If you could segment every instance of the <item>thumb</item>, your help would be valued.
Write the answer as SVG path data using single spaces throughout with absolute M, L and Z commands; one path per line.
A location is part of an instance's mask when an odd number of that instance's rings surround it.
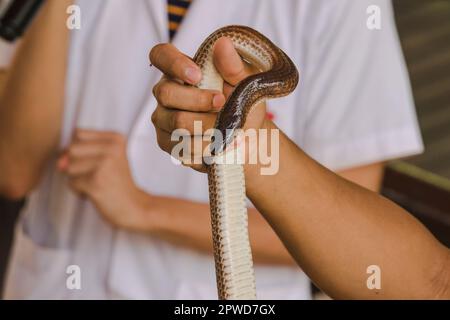
M 226 82 L 233 86 L 237 85 L 241 81 L 247 77 L 251 74 L 249 70 L 246 67 L 244 62 L 239 55 L 230 39 L 225 37 L 221 37 L 216 43 L 214 47 L 214 52 L 213 57 L 215 66 L 225 81 Z

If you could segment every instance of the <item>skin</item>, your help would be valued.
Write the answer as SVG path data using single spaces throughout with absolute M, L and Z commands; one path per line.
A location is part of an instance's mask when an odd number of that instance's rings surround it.
M 248 196 L 275 231 L 296 261 L 318 286 L 335 299 L 450 299 L 450 251 L 436 240 L 425 227 L 407 212 L 389 200 L 328 170 L 309 157 L 281 132 L 280 143 L 280 171 L 272 176 L 260 175 L 261 164 L 245 165 L 245 171 Z M 178 105 L 176 110 L 169 105 L 163 106 L 159 105 L 155 113 L 161 112 L 160 109 L 170 109 L 171 117 L 152 117 L 158 136 L 158 143 L 163 150 L 170 153 L 173 145 L 169 138 L 171 131 L 166 132 L 167 127 L 173 130 L 180 128 L 190 130 L 194 121 L 216 116 L 216 108 L 198 110 Z M 381 268 L 382 286 L 380 290 L 370 290 L 367 286 L 367 267 L 377 265 Z M 249 117 L 251 128 L 278 129 L 269 119 L 252 119 L 255 115 L 251 113 Z M 182 77 L 181 66 L 159 64 L 151 54 L 153 64 L 164 70 L 168 67 Z M 379 186 L 379 174 L 383 170 L 376 165 L 369 168 L 370 176 L 375 177 L 372 186 Z M 359 177 L 355 172 L 346 171 L 348 177 Z M 204 171 L 205 166 L 193 166 L 195 170 Z M 166 45 L 164 50 L 174 50 Z M 172 121 L 181 117 L 184 121 Z M 247 146 L 252 151 L 255 146 Z
M 37 184 L 48 160 L 55 155 L 57 148 L 59 133 L 61 129 L 62 106 L 64 94 L 64 80 L 67 61 L 68 31 L 64 26 L 66 19 L 65 10 L 73 1 L 61 0 L 50 0 L 44 6 L 36 18 L 21 44 L 11 68 L 5 76 L 5 86 L 0 97 L 0 167 L 2 171 L 0 178 L 0 194 L 12 199 L 20 199 Z
M 93 202 L 102 216 L 114 226 L 134 232 L 152 233 L 175 244 L 208 253 L 212 251 L 208 204 L 151 195 L 138 188 L 132 179 L 126 154 L 126 138 L 115 132 L 100 132 L 89 130 L 77 130 L 70 145 L 61 155 L 58 146 L 61 129 L 69 33 L 65 25 L 67 17 L 66 9 L 73 1 L 51 0 L 46 2 L 22 43 L 12 66 L 5 76 L 5 89 L 0 97 L 0 167 L 2 171 L 0 178 L 0 193 L 10 199 L 20 199 L 26 196 L 39 182 L 49 160 L 58 157 L 58 169 L 68 175 L 71 189 Z M 172 46 L 160 46 L 161 51 L 153 51 L 153 63 L 168 75 L 157 85 L 154 91 L 159 103 L 158 111 L 154 116 L 154 122 L 163 123 L 174 120 L 178 124 L 188 121 L 190 113 L 170 112 L 175 108 L 201 111 L 213 109 L 217 112 L 224 105 L 225 97 L 239 81 L 253 72 L 251 68 L 243 65 L 233 48 L 226 44 L 217 47 L 215 61 L 227 82 L 224 94 L 217 92 L 209 92 L 183 86 L 169 79 L 177 78 L 193 84 L 200 80 L 199 68 Z M 251 241 L 257 263 L 291 265 L 295 263 L 293 259 L 272 229 L 256 209 L 249 209 L 249 216 Z M 378 190 L 382 169 L 382 163 L 353 169 L 342 173 L 369 188 Z M 265 118 L 265 106 L 261 105 L 252 115 L 253 126 L 261 126 Z M 205 112 L 204 123 L 211 127 L 216 115 Z M 160 129 L 159 137 L 173 128 L 167 126 Z M 178 63 L 171 63 L 180 56 Z M 192 69 L 186 74 L 187 67 Z

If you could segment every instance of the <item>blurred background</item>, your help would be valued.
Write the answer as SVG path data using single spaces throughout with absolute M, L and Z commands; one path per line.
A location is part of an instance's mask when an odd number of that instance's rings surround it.
M 446 245 L 450 247 L 450 0 L 394 0 L 397 24 L 410 75 L 420 125 L 426 149 L 422 155 L 398 162 L 392 163 L 387 170 L 384 183 L 384 194 L 412 212 L 429 227 L 432 232 Z
M 411 78 L 418 115 L 426 149 L 425 153 L 419 156 L 389 164 L 384 181 L 383 194 L 406 208 L 418 218 L 446 245 L 450 247 L 450 0 L 393 0 L 398 27 Z M 0 295 L 12 237 L 13 227 L 19 211 L 25 200 L 13 203 L 0 198 Z M 3 85 L 0 81 L 0 91 Z

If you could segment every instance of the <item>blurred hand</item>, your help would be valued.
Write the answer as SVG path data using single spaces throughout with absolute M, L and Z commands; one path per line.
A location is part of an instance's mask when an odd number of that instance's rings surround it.
M 217 69 L 225 81 L 223 92 L 204 90 L 181 84 L 185 83 L 193 85 L 198 84 L 202 78 L 201 70 L 195 63 L 171 44 L 161 44 L 154 47 L 150 53 L 150 62 L 164 74 L 163 78 L 155 86 L 153 91 L 158 103 L 157 107 L 152 116 L 152 121 L 156 129 L 158 144 L 165 151 L 171 154 L 173 147 L 179 142 L 170 140 L 172 132 L 177 129 L 186 129 L 193 135 L 194 121 L 202 121 L 203 127 L 203 132 L 214 127 L 218 112 L 224 106 L 226 99 L 238 83 L 256 71 L 243 61 L 235 49 L 230 39 L 222 38 L 216 42 L 214 50 L 214 62 Z M 248 116 L 245 128 L 259 128 L 263 125 L 266 114 L 265 104 L 254 107 Z M 205 171 L 203 165 L 190 165 L 196 170 Z M 182 156 L 198 159 L 203 155 L 192 154 Z M 191 137 L 198 140 L 202 141 L 202 137 Z M 205 142 L 203 150 L 209 144 Z
M 60 158 L 58 162 L 58 169 L 67 174 L 70 179 L 70 187 L 78 194 L 89 198 L 106 220 L 119 227 L 129 229 L 139 229 L 142 223 L 145 212 L 144 203 L 149 200 L 150 196 L 139 189 L 133 181 L 126 154 L 126 138 L 118 133 L 83 130 L 77 130 L 72 143 L 67 150 Z

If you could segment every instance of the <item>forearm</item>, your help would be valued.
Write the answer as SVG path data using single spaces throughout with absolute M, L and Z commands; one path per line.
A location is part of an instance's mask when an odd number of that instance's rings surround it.
M 212 254 L 212 244 L 210 214 L 209 205 L 201 203 L 180 199 L 147 195 L 148 199 L 147 209 L 143 213 L 147 222 L 142 225 L 145 232 L 154 234 L 176 245 L 184 246 L 208 254 Z M 249 209 L 249 232 L 255 263 L 266 264 L 295 265 L 294 261 L 273 230 L 260 214 L 254 209 Z
M 372 164 L 343 170 L 337 172 L 338 175 L 369 190 L 376 192 L 380 192 L 383 180 L 384 175 L 384 171 L 385 165 L 381 162 L 377 162 Z
M 64 95 L 64 84 L 67 55 L 68 31 L 65 24 L 67 6 L 71 4 L 73 0 L 48 0 L 43 7 L 20 46 L 16 55 L 12 66 L 8 71 L 5 87 L 0 98 L 0 166 L 2 174 L 0 180 L 0 192 L 12 197 L 19 197 L 27 189 L 31 188 L 37 181 L 42 168 L 49 157 L 56 149 L 60 130 Z
M 261 176 L 257 166 L 246 166 L 247 193 L 249 197 L 273 227 L 299 264 L 309 275 L 318 286 L 335 298 L 435 298 L 448 293 L 446 274 L 445 268 L 449 268 L 448 250 L 438 243 L 426 229 L 408 213 L 388 200 L 341 178 L 321 166 L 307 156 L 286 137 L 281 134 L 280 149 L 280 170 L 276 176 Z M 366 270 L 371 264 L 381 267 L 382 289 L 376 292 L 367 288 L 366 283 L 368 276 Z M 271 123 L 268 128 L 274 128 Z

